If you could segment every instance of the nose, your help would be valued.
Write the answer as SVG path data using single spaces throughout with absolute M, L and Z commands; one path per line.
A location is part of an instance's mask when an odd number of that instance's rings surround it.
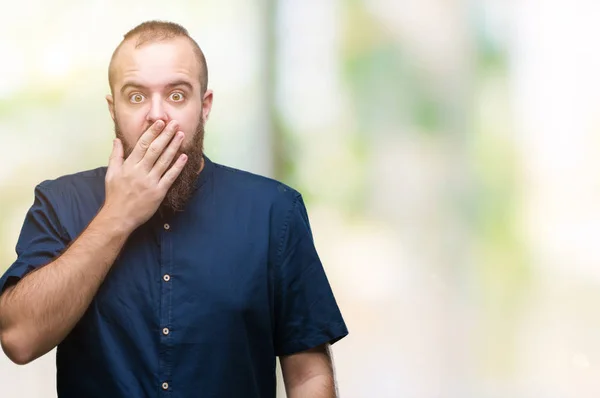
M 168 123 L 168 116 L 164 105 L 161 96 L 154 96 L 151 101 L 150 108 L 147 115 L 147 121 L 151 124 L 159 120 L 164 120 L 165 124 Z

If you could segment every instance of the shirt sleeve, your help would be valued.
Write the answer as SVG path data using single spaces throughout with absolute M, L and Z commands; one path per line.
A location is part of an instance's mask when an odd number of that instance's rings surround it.
M 6 271 L 0 279 L 0 293 L 4 291 L 6 287 L 16 283 L 28 273 L 52 261 L 66 248 L 68 244 L 59 222 L 55 207 L 51 201 L 50 191 L 41 184 L 34 189 L 34 202 L 27 212 L 20 233 L 16 246 L 17 259 Z
M 307 213 L 302 197 L 298 192 L 286 218 L 281 235 L 279 249 L 277 253 L 278 262 L 275 292 L 275 349 L 278 356 L 300 352 L 327 343 L 333 344 L 347 335 L 348 331 L 315 247 Z

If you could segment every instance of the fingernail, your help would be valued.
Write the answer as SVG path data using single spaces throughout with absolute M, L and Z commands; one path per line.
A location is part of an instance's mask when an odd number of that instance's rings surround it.
M 161 120 L 160 120 L 156 122 L 156 128 L 158 129 L 162 129 L 164 126 L 164 122 Z

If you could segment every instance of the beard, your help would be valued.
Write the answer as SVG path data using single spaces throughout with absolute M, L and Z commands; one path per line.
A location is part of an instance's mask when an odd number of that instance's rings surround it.
M 171 167 L 181 154 L 186 154 L 188 159 L 182 170 L 168 191 L 160 205 L 159 211 L 169 211 L 173 212 L 182 211 L 194 192 L 198 175 L 203 164 L 203 152 L 204 124 L 202 118 L 200 118 L 191 141 L 188 146 L 180 147 L 170 166 Z M 124 158 L 127 159 L 133 150 L 134 146 L 129 143 L 125 138 L 116 120 L 114 127 L 116 137 L 120 139 L 123 144 L 124 154 Z

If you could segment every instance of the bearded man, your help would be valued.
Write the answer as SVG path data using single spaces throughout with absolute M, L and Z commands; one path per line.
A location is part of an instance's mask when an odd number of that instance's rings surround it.
M 116 136 L 108 166 L 69 174 L 37 185 L 16 246 L 17 258 L 0 279 L 0 340 L 4 353 L 16 364 L 28 364 L 56 347 L 58 398 L 207 397 L 231 398 L 274 397 L 276 389 L 276 359 L 280 361 L 288 397 L 335 397 L 336 391 L 330 345 L 346 336 L 348 332 L 316 250 L 302 194 L 277 181 L 212 162 L 203 151 L 204 127 L 211 110 L 214 95 L 207 85 L 208 68 L 202 50 L 183 27 L 172 22 L 147 21 L 128 32 L 114 52 L 108 69 L 111 94 L 106 97 Z

